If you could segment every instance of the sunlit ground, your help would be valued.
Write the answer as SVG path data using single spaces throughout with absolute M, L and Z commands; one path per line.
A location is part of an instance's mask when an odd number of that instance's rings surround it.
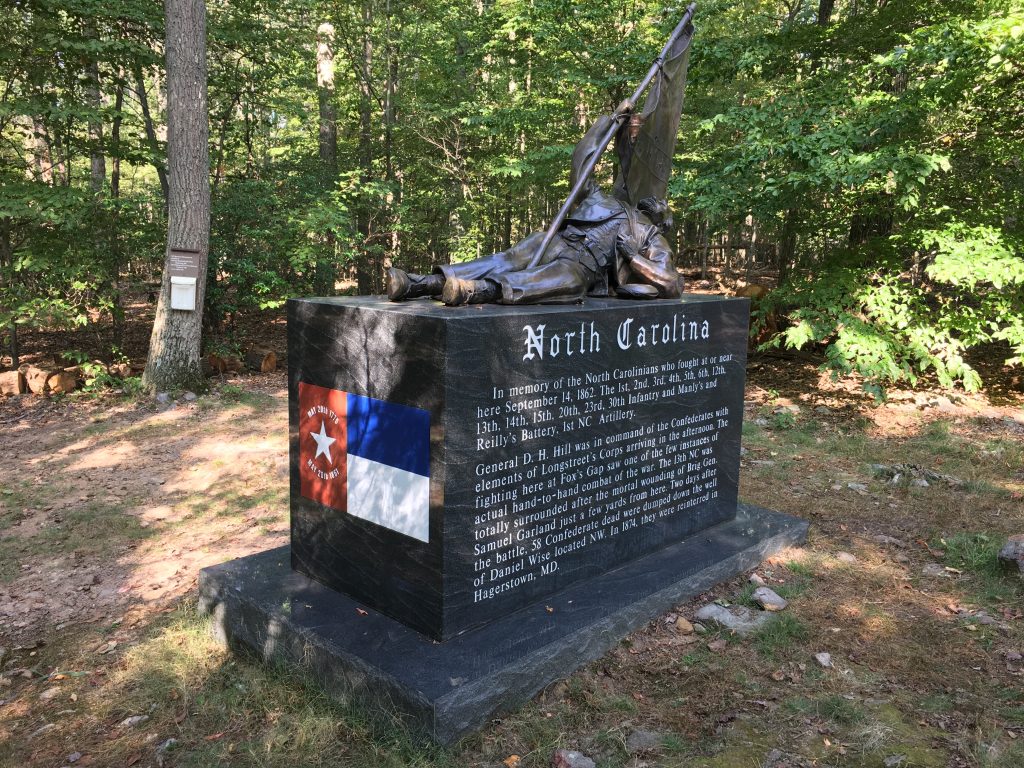
M 99 766 L 158 765 L 547 766 L 556 747 L 579 748 L 603 766 L 1024 766 L 1024 635 L 1020 578 L 998 570 L 994 556 L 1004 535 L 1024 531 L 1024 424 L 1018 404 L 908 395 L 876 409 L 854 393 L 819 382 L 754 370 L 748 388 L 741 495 L 744 499 L 804 517 L 812 523 L 809 546 L 782 553 L 758 570 L 791 606 L 755 637 L 680 635 L 675 616 L 691 617 L 698 600 L 656 620 L 595 662 L 449 750 L 417 744 L 400 726 L 334 701 L 290 674 L 224 653 L 194 610 L 196 573 L 205 566 L 287 541 L 286 399 L 283 375 L 244 379 L 186 407 L 159 412 L 147 404 L 82 400 L 52 404 L 3 428 L 6 458 L 0 470 L 0 766 L 56 766 L 70 764 Z M 952 480 L 892 483 L 872 465 L 912 465 Z M 751 590 L 742 576 L 705 597 L 749 604 Z M 657 733 L 656 745 L 629 752 L 630 736 L 639 728 Z M 834 667 L 818 666 L 814 653 L 830 652 Z

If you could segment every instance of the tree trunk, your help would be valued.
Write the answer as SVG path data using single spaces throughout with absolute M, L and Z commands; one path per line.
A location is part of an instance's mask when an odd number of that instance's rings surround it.
M 20 356 L 18 336 L 18 327 L 15 322 L 11 322 L 9 328 L 9 349 L 12 361 L 12 368 L 18 368 L 20 364 Z
M 110 245 L 115 284 L 112 313 L 113 345 L 119 348 L 123 345 L 124 329 L 124 313 L 120 291 L 117 285 L 123 265 L 120 245 L 119 228 L 120 220 L 119 209 L 121 166 L 121 143 L 120 139 L 124 101 L 124 82 L 123 73 L 119 73 L 115 96 L 114 113 L 111 130 L 111 143 L 110 148 L 112 168 L 110 182 L 110 193 L 112 204 L 110 239 Z
M 386 0 L 385 9 L 386 16 L 385 55 L 387 74 L 383 108 L 385 172 L 389 188 L 387 199 L 388 226 L 390 230 L 389 247 L 383 266 L 385 270 L 398 259 L 400 246 L 398 212 L 401 201 L 394 154 L 394 132 L 397 120 L 396 93 L 398 86 L 399 62 L 398 33 L 395 29 L 395 20 L 391 0 Z
M 10 222 L 10 217 L 0 217 L 0 278 L 7 280 L 12 276 L 13 268 L 13 246 L 11 241 Z M 9 324 L 9 350 L 12 360 L 12 367 L 16 369 L 20 365 L 18 343 L 18 330 L 16 322 L 16 318 L 12 317 Z
M 110 184 L 111 188 L 111 197 L 115 200 L 119 199 L 120 189 L 121 165 L 120 150 L 120 134 L 123 117 L 122 112 L 124 104 L 124 80 L 119 78 L 116 90 L 114 109 L 114 114 L 111 131 L 111 155 L 112 167 Z
M 38 176 L 44 183 L 49 185 L 53 183 L 53 162 L 46 127 L 38 117 L 32 117 L 32 138 L 34 146 L 34 162 Z
M 334 99 L 334 48 L 335 30 L 333 25 L 325 22 L 318 27 L 316 62 L 319 114 L 319 156 L 322 166 L 325 193 L 333 191 L 337 176 L 337 126 Z M 335 259 L 336 235 L 332 229 L 325 233 L 325 253 L 318 257 L 314 269 L 314 290 L 320 295 L 331 295 L 335 293 L 336 274 Z
M 817 25 L 824 27 L 829 25 L 834 8 L 835 0 L 819 0 L 817 19 Z
M 799 210 L 792 208 L 786 211 L 780 238 L 780 244 L 778 254 L 778 285 L 783 285 L 788 278 L 789 273 L 795 259 L 797 243 L 797 226 Z
M 364 0 L 362 6 L 362 55 L 360 65 L 359 92 L 359 153 L 361 170 L 360 179 L 363 184 L 369 183 L 372 175 L 373 149 L 372 118 L 372 80 L 373 44 L 371 35 L 373 19 L 373 11 L 369 0 Z M 373 254 L 371 240 L 373 232 L 372 223 L 372 202 L 366 201 L 361 205 L 357 220 L 357 226 L 361 241 L 362 253 L 356 262 L 357 289 L 359 294 L 365 295 L 374 293 L 376 278 L 376 260 Z
M 165 203 L 168 204 L 169 192 L 169 185 L 166 168 L 159 158 L 159 146 L 155 128 L 150 111 L 143 72 L 139 62 L 136 59 L 133 63 L 133 74 L 136 80 L 136 93 L 144 121 L 144 125 L 147 141 L 152 157 L 152 162 L 157 172 Z M 203 66 L 205 72 L 205 60 Z M 167 7 L 165 3 L 165 14 Z
M 147 365 L 143 377 L 143 385 L 151 392 L 181 389 L 203 389 L 207 385 L 200 364 L 200 349 L 210 225 L 210 202 L 205 7 L 203 0 L 165 0 L 166 39 L 165 43 L 168 99 L 168 157 L 169 161 L 168 238 L 161 291 L 151 338 Z M 199 252 L 195 311 L 170 309 L 171 249 L 185 249 Z
M 317 28 L 317 58 L 316 62 L 319 114 L 319 158 L 330 174 L 335 173 L 337 166 L 337 127 L 334 100 L 334 48 L 335 30 L 333 25 L 325 22 Z
M 92 111 L 88 124 L 88 131 L 90 142 L 90 189 L 94 196 L 99 196 L 102 192 L 106 178 L 106 170 L 103 143 L 103 126 L 99 68 L 98 59 L 91 59 L 87 66 L 87 75 L 88 79 L 86 90 L 89 106 Z M 90 22 L 87 28 L 87 36 L 99 43 L 98 36 L 94 23 Z

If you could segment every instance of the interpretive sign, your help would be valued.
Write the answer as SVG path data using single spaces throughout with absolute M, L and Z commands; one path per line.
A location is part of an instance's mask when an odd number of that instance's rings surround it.
M 200 252 L 192 250 L 176 248 L 172 248 L 170 252 L 170 256 L 168 264 L 170 274 L 175 277 L 182 277 L 195 279 L 199 277 L 200 256 Z
M 591 300 L 585 305 L 522 308 L 470 307 L 454 312 L 428 302 L 389 304 L 378 299 L 296 299 L 289 304 L 292 411 L 292 556 L 294 568 L 438 639 L 447 638 L 735 516 L 748 309 L 747 301 L 691 296 L 682 301 L 634 302 Z

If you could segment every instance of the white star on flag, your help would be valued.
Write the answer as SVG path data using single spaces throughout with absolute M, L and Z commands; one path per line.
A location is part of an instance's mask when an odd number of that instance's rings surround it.
M 316 443 L 317 447 L 314 460 L 318 458 L 322 455 L 326 455 L 330 463 L 333 464 L 333 459 L 330 452 L 330 447 L 337 439 L 330 437 L 326 434 L 324 421 L 322 419 L 319 433 L 313 432 L 309 433 Z

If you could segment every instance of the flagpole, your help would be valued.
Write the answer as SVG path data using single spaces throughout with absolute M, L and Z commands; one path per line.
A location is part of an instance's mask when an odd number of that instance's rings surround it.
M 583 166 L 575 184 L 547 230 L 543 240 L 527 267 L 534 268 L 539 264 L 546 250 L 570 212 L 594 170 L 602 154 L 633 109 L 657 73 L 661 68 L 669 51 L 691 20 L 696 10 L 696 3 L 690 3 L 683 17 L 670 36 L 659 56 L 655 59 L 647 74 L 630 98 L 623 101 L 616 110 L 612 122 L 598 145 L 598 150 L 593 153 Z

